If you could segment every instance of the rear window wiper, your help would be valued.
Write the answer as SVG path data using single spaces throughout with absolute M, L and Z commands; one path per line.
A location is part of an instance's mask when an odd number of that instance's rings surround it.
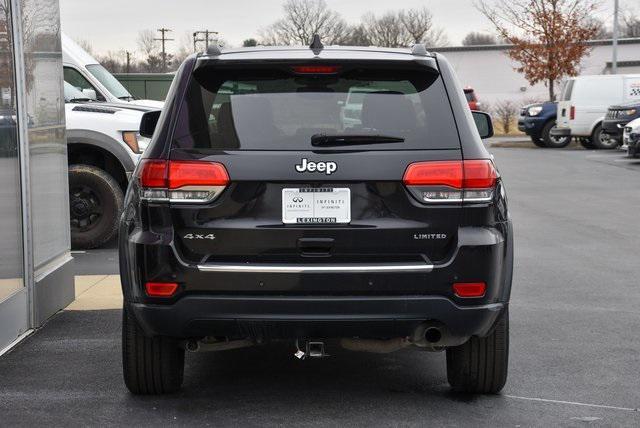
M 327 147 L 349 145 L 371 144 L 400 143 L 405 141 L 405 138 L 385 135 L 357 134 L 316 134 L 311 137 L 311 145 L 318 147 Z

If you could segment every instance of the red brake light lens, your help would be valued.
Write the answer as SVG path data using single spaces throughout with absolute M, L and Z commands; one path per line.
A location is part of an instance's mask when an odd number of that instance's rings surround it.
M 464 177 L 463 184 L 464 188 L 478 189 L 479 188 L 489 188 L 495 186 L 498 175 L 493 163 L 489 160 L 467 160 L 463 162 Z
M 466 298 L 475 298 L 484 297 L 486 290 L 486 284 L 483 282 L 478 282 L 476 283 L 454 283 L 452 288 L 454 292 L 457 297 Z
M 214 162 L 184 161 L 169 161 L 168 189 L 176 189 L 187 186 L 226 186 L 229 182 L 229 178 L 226 169 L 222 164 Z
M 462 188 L 463 178 L 463 165 L 461 161 L 432 161 L 430 162 L 421 162 L 410 164 L 405 173 L 403 181 L 405 185 L 438 186 L 446 186 L 456 188 Z
M 575 118 L 575 106 L 571 106 L 570 109 L 570 120 L 574 120 Z
M 144 159 L 142 162 L 140 174 L 140 182 L 143 188 L 161 188 L 166 186 L 167 174 L 167 161 L 161 160 L 156 160 Z
M 175 294 L 179 287 L 177 283 L 168 283 L 150 282 L 145 283 L 145 290 L 148 296 L 153 297 L 164 297 L 164 298 L 173 296 Z
M 496 183 L 499 176 L 491 160 L 483 159 L 484 160 L 446 161 L 430 161 L 413 163 L 408 166 L 403 179 L 404 183 L 415 197 L 422 202 L 429 203 L 456 202 L 466 201 L 471 202 L 486 202 L 491 201 Z
M 224 190 L 229 183 L 229 177 L 226 169 L 223 164 L 217 162 L 197 161 L 156 160 L 144 159 L 140 167 L 139 178 L 142 189 L 142 198 L 150 201 L 163 202 L 203 203 L 212 201 Z
M 292 67 L 293 72 L 300 74 L 337 74 L 340 70 L 340 66 L 322 65 L 306 65 L 304 66 L 296 66 Z

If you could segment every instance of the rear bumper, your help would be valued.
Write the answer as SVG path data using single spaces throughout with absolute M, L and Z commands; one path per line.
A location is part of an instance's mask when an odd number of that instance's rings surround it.
M 271 265 L 259 264 L 223 264 L 185 265 L 169 245 L 142 245 L 143 235 L 134 235 L 128 239 L 129 249 L 121 247 L 121 272 L 125 301 L 148 335 L 161 335 L 183 338 L 207 336 L 224 336 L 232 338 L 362 337 L 385 338 L 410 336 L 425 321 L 438 323 L 450 338 L 460 338 L 460 343 L 469 337 L 486 335 L 509 300 L 513 259 L 512 231 L 510 221 L 497 228 L 461 228 L 458 233 L 458 244 L 448 260 L 432 265 L 427 263 L 374 265 L 366 266 L 340 265 L 310 264 Z M 142 295 L 140 285 L 129 281 L 130 266 L 143 262 L 132 263 L 127 254 L 146 254 L 148 272 L 166 272 L 167 277 L 181 284 L 181 292 L 170 301 L 155 300 Z M 463 299 L 452 295 L 452 282 L 483 281 L 488 285 L 485 297 L 473 299 Z M 156 276 L 151 280 L 163 280 Z
M 444 297 L 434 296 L 271 296 L 216 296 L 195 295 L 184 297 L 172 305 L 131 304 L 131 309 L 148 335 L 165 335 L 181 338 L 211 336 L 263 339 L 282 339 L 302 337 L 336 338 L 341 337 L 409 337 L 417 327 L 426 321 L 433 321 L 442 325 L 448 336 L 465 340 L 471 336 L 484 336 L 488 334 L 498 316 L 506 305 L 501 303 L 461 307 Z

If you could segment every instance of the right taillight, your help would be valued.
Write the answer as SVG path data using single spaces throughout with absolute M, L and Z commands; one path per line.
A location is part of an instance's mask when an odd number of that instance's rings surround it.
M 160 202 L 204 203 L 214 200 L 226 187 L 229 183 L 229 178 L 226 168 L 219 162 L 142 159 L 137 178 L 138 178 L 143 199 Z
M 575 118 L 575 106 L 571 106 L 570 109 L 570 120 L 574 120 Z
M 409 191 L 420 201 L 424 203 L 471 202 L 488 202 L 492 200 L 497 180 L 499 176 L 491 160 L 483 159 L 481 160 L 433 161 L 418 162 L 410 164 L 405 172 L 403 181 Z

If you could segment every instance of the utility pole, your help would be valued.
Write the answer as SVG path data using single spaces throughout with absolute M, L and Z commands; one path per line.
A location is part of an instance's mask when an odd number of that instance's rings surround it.
M 618 38 L 619 28 L 619 0 L 614 0 L 614 19 L 613 26 L 612 61 L 612 67 L 611 74 L 617 74 L 618 65 L 617 62 Z
M 126 51 L 126 73 L 130 73 L 130 67 L 131 53 L 130 51 Z
M 167 69 L 166 58 L 165 42 L 175 40 L 166 37 L 166 33 L 173 31 L 164 27 L 157 30 L 157 31 L 161 33 L 161 37 L 160 38 L 156 38 L 153 40 L 160 41 L 161 41 L 162 45 L 162 60 L 163 72 L 166 72 Z
M 205 50 L 208 49 L 210 39 L 210 35 L 217 35 L 220 33 L 216 31 L 205 30 L 201 31 L 195 31 L 193 34 L 193 38 L 194 52 L 198 51 L 197 50 L 197 42 L 205 42 Z M 204 35 L 204 38 L 198 38 L 198 35 Z

